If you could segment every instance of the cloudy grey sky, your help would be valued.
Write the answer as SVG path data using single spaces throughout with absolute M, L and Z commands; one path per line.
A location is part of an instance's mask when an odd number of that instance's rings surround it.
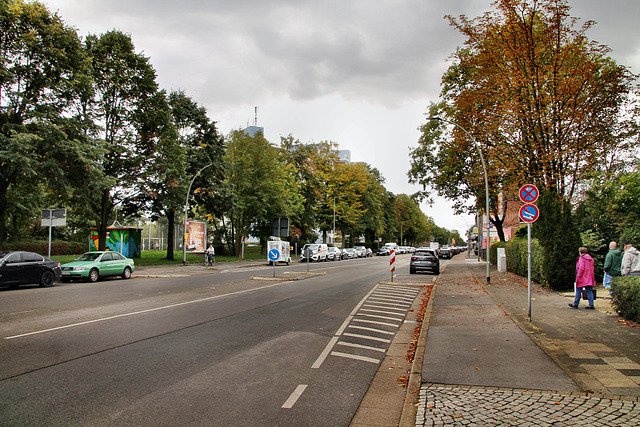
M 363 161 L 379 169 L 386 180 L 386 186 L 391 192 L 411 194 L 419 188 L 407 183 L 410 147 L 416 147 L 427 106 L 438 99 L 441 76 L 448 66 L 447 59 L 464 40 L 444 19 L 445 15 L 476 17 L 491 8 L 492 0 L 94 0 L 43 0 L 49 9 L 57 12 L 67 24 L 77 28 L 81 35 L 102 33 L 116 28 L 131 35 L 137 50 L 148 56 L 157 73 L 160 86 L 168 90 L 181 90 L 205 107 L 223 134 L 254 123 L 254 106 L 258 107 L 258 126 L 265 127 L 265 136 L 273 143 L 290 134 L 304 143 L 330 140 L 351 151 L 353 161 Z M 640 0 L 570 0 L 572 16 L 598 22 L 588 36 L 612 48 L 611 57 L 640 75 Z M 450 202 L 439 198 L 434 206 L 423 205 L 423 211 L 443 227 L 463 231 L 474 220 L 469 216 L 453 216 Z

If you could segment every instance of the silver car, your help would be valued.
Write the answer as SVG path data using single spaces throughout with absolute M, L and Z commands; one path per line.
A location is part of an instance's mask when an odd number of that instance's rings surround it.
M 342 252 L 340 248 L 334 247 L 329 247 L 328 250 L 327 255 L 327 259 L 332 261 L 341 260 L 342 258 Z

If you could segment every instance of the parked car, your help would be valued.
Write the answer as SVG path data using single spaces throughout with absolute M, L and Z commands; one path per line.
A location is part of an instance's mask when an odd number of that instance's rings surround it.
M 341 260 L 342 258 L 342 252 L 340 248 L 334 247 L 328 247 L 327 254 L 327 259 L 332 261 Z
M 0 286 L 9 286 L 15 288 L 24 284 L 37 284 L 43 287 L 48 287 L 53 286 L 55 282 L 60 280 L 61 276 L 61 272 L 60 263 L 36 253 L 21 251 L 2 251 L 0 254 Z
M 371 257 L 373 256 L 373 252 L 372 249 L 368 248 L 366 249 L 367 253 L 367 257 Z
M 359 258 L 366 257 L 366 247 L 364 246 L 355 246 L 354 248 Z
M 440 270 L 439 259 L 437 254 L 435 250 L 431 249 L 419 249 L 411 256 L 410 265 L 410 274 L 414 274 L 419 271 L 430 271 L 435 274 L 439 274 Z
M 347 253 L 347 258 L 350 259 L 358 258 L 357 252 L 356 252 L 355 248 L 347 248 L 343 250 Z
M 440 252 L 439 257 L 442 258 L 450 259 L 453 256 L 450 248 L 445 246 L 444 246 L 440 248 Z
M 380 248 L 379 248 L 376 254 L 378 255 L 376 256 L 389 256 L 390 254 L 390 250 L 388 247 L 384 246 Z
M 325 244 L 306 244 L 303 248 L 301 255 L 301 262 L 305 262 L 307 261 L 306 257 L 308 252 L 311 261 L 327 261 L 328 246 Z
M 125 279 L 129 279 L 135 270 L 134 260 L 126 257 L 117 252 L 109 251 L 95 251 L 85 253 L 75 260 L 61 266 L 62 272 L 62 282 L 67 282 L 74 279 L 81 279 L 96 283 L 101 277 L 114 276 L 119 276 Z

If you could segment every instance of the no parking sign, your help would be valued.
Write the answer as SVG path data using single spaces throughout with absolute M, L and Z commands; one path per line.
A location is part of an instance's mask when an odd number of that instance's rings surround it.
M 530 204 L 524 204 L 520 209 L 519 214 L 520 218 L 523 222 L 530 223 L 534 222 L 538 219 L 539 215 L 539 210 L 536 205 Z

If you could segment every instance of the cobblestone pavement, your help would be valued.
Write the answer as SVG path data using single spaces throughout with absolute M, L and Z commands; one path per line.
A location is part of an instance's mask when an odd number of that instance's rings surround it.
M 604 426 L 635 427 L 640 426 L 640 402 L 634 399 L 617 398 L 613 399 L 591 394 L 579 393 L 571 393 L 491 387 L 446 385 L 425 383 L 421 386 L 416 422 L 416 426 L 497 426 Z

